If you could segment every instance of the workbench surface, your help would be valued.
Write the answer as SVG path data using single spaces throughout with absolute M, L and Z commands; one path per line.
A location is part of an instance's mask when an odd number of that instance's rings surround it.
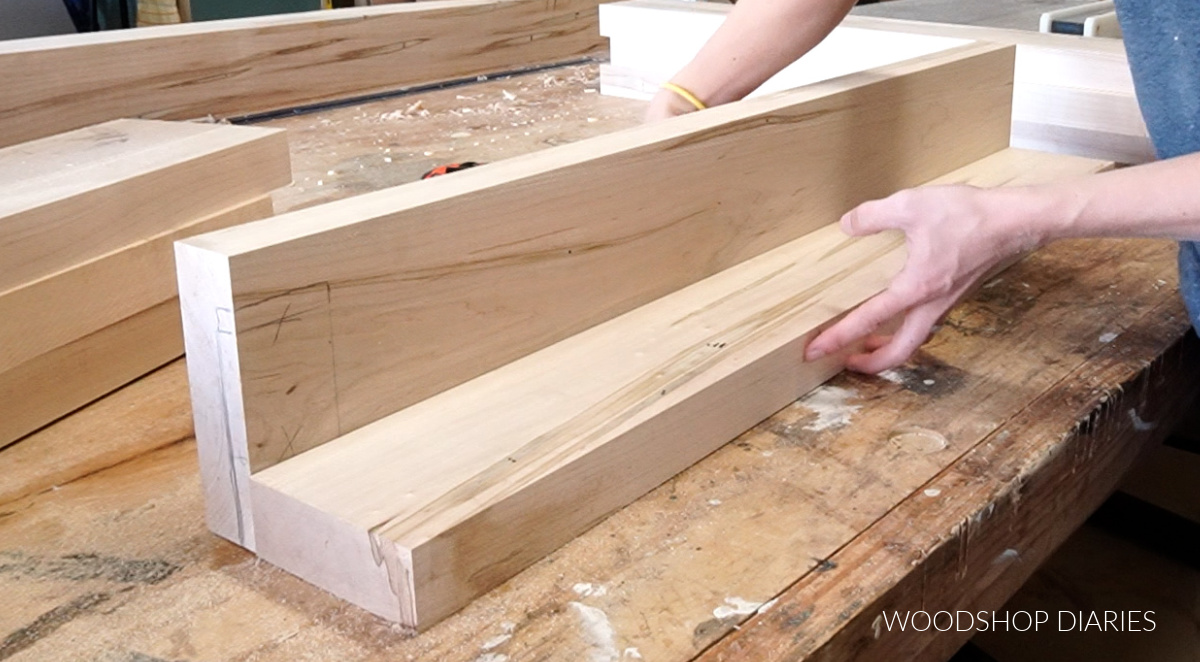
M 1174 244 L 1160 241 L 1080 241 L 1057 244 L 1028 258 L 988 283 L 956 311 L 911 362 L 881 376 L 842 374 L 418 637 L 300 581 L 206 531 L 183 361 L 177 361 L 1 452 L 0 513 L 0 660 L 341 660 L 543 660 L 834 659 L 946 659 L 970 633 L 889 633 L 879 617 L 882 610 L 996 609 L 1105 497 L 1142 450 L 1159 441 L 1190 391 L 1197 351 L 1176 291 Z M 634 125 L 644 106 L 596 94 L 596 66 L 583 65 L 270 121 L 289 130 L 297 182 L 275 199 L 279 212 L 413 180 L 434 164 L 463 160 L 490 161 Z

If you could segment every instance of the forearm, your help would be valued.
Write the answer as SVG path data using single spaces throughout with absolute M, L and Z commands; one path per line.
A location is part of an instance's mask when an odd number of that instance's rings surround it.
M 853 6 L 855 0 L 741 0 L 731 11 L 721 26 L 691 61 L 671 78 L 672 82 L 693 93 L 705 106 L 715 106 L 743 98 L 776 73 L 809 51 L 828 35 Z M 674 92 L 664 89 L 655 96 L 646 114 L 647 120 L 652 121 L 693 111 L 692 103 Z
M 1016 234 L 1026 233 L 1037 245 L 1058 239 L 1084 237 L 1159 237 L 1180 240 L 1200 240 L 1200 153 L 1171 159 L 1112 171 L 1060 184 L 1012 191 L 1027 198 L 1028 204 L 1014 206 L 1023 210 L 1016 222 Z
M 672 81 L 691 91 L 710 106 L 740 99 L 823 40 L 844 17 L 853 5 L 853 0 L 740 0 L 719 29 L 690 63 L 673 77 Z

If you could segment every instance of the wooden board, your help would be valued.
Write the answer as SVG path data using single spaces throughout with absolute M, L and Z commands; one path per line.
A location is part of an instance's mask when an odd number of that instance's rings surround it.
M 323 206 L 182 242 L 177 250 L 194 403 L 213 530 L 248 547 L 254 544 L 247 502 L 248 475 L 813 230 L 861 201 L 922 182 L 1002 148 L 1007 139 L 1012 49 L 972 46 L 798 91 L 677 119 Z
M 90 261 L 0 295 L 0 343 L 16 360 L 0 372 L 0 401 L 5 402 L 5 415 L 0 418 L 0 448 L 183 354 L 171 243 L 196 233 L 265 218 L 273 212 L 269 195 Z
M 802 348 L 819 328 L 885 287 L 904 262 L 903 237 L 888 234 L 852 241 L 833 224 L 315 449 L 251 476 L 259 556 L 391 620 L 423 630 L 688 466 L 832 376 L 840 368 L 836 359 L 805 365 Z M 1029 183 L 1062 174 L 1097 172 L 1108 164 L 1069 157 L 1003 152 L 940 179 L 936 183 Z
M 5 468 L 4 480 L 0 487 L 0 505 L 68 483 L 79 478 L 108 468 L 160 447 L 192 438 L 191 409 L 187 397 L 186 368 L 181 358 L 124 386 L 46 427 L 22 438 L 18 443 L 0 449 L 0 458 Z M 175 337 L 181 342 L 181 333 Z
M 449 0 L 377 7 L 344 9 L 4 42 L 0 47 L 0 68 L 6 73 L 0 103 L 0 146 L 16 143 L 120 117 L 179 119 L 234 116 L 575 59 L 600 51 L 604 43 L 597 33 L 596 0 Z
M 171 228 L 112 251 L 0 293 L 0 319 L 6 320 L 0 327 L 0 347 L 4 347 L 1 372 L 177 296 L 174 273 L 173 242 L 186 237 L 271 216 L 273 210 L 270 196 L 263 196 L 230 207 L 176 228 Z
M 267 195 L 291 180 L 286 136 L 279 130 L 213 124 L 132 120 L 116 120 L 0 150 L 0 265 L 0 293 L 5 293 L 127 246 L 182 227 L 236 205 Z M 0 344 L 0 371 L 20 361 L 25 351 L 19 343 L 4 342 Z
M 1145 162 L 1156 158 L 1137 104 L 1123 44 L 1119 40 L 1082 38 L 1023 31 L 864 17 L 850 15 L 826 42 L 761 87 L 759 93 L 789 88 L 838 75 L 881 58 L 904 58 L 923 48 L 939 49 L 946 40 L 964 39 L 1016 45 L 1011 146 L 1072 154 L 1127 163 Z M 670 0 L 630 0 L 601 6 L 601 32 L 611 40 L 611 63 L 602 67 L 602 93 L 648 100 L 660 84 L 686 63 L 722 22 L 731 5 Z

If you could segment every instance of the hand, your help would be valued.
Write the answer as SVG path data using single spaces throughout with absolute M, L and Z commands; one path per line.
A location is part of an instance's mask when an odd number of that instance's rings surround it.
M 867 202 L 845 214 L 840 221 L 843 232 L 852 236 L 870 235 L 893 228 L 905 232 L 908 255 L 905 266 L 883 292 L 868 300 L 809 343 L 805 359 L 811 361 L 843 349 L 864 336 L 866 353 L 849 356 L 845 366 L 858 372 L 875 373 L 902 364 L 928 338 L 934 325 L 975 282 L 1006 258 L 1035 247 L 1043 241 L 1021 225 L 1021 210 L 1030 193 L 1022 189 L 983 189 L 967 186 L 934 186 L 902 191 L 882 200 Z M 903 315 L 903 322 L 892 336 L 873 335 L 882 324 Z

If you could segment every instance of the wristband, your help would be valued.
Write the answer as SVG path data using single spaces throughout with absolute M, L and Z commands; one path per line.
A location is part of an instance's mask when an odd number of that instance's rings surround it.
M 681 86 L 671 82 L 665 82 L 661 84 L 661 88 L 673 92 L 693 105 L 698 110 L 703 110 L 708 107 L 702 101 L 689 91 Z

